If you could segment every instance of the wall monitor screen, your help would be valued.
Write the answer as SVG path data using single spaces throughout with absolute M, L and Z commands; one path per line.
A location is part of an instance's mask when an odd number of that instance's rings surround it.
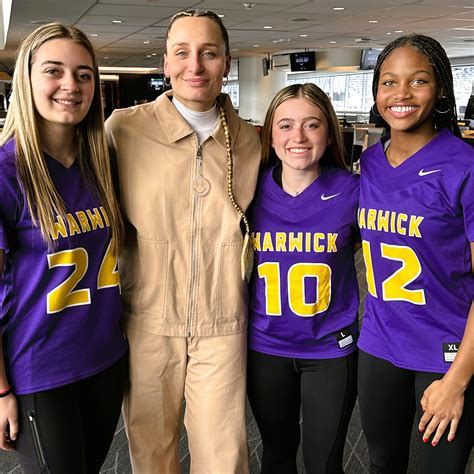
M 290 53 L 290 68 L 292 72 L 312 71 L 316 70 L 316 59 L 314 50 L 307 52 Z

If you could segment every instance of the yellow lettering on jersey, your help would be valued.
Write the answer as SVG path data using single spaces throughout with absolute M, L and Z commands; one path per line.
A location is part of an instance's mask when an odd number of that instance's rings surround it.
M 390 223 L 390 232 L 392 233 L 396 233 L 395 220 L 396 222 L 396 212 L 391 212 Z
M 377 211 L 374 209 L 369 209 L 367 215 L 367 229 L 372 230 L 376 230 L 376 226 L 375 223 L 377 215 Z
M 61 216 L 57 216 L 57 220 L 54 224 L 52 229 L 50 233 L 53 240 L 57 240 L 59 238 L 59 234 L 64 238 L 68 236 L 66 227 L 63 219 Z
M 104 228 L 104 223 L 98 209 L 94 207 L 93 212 L 89 209 L 86 211 L 87 215 L 88 216 L 92 226 L 92 229 L 96 231 L 97 227 Z
M 76 214 L 76 216 L 79 221 L 82 231 L 83 232 L 87 232 L 91 231 L 91 226 L 90 228 L 89 222 L 86 215 L 84 211 L 77 211 Z
M 320 252 L 324 252 L 325 248 L 324 246 L 319 243 L 320 240 L 324 240 L 325 239 L 325 235 L 321 233 L 315 233 L 313 239 L 314 237 L 314 252 L 318 253 Z
M 337 241 L 338 234 L 336 233 L 328 233 L 327 238 L 327 252 L 329 253 L 333 252 L 337 252 L 336 239 Z
M 268 232 L 262 233 L 257 232 L 251 234 L 251 238 L 253 247 L 256 251 L 264 252 L 268 251 L 285 252 L 309 252 L 320 253 L 325 252 L 330 253 L 337 252 L 337 242 L 338 234 L 334 233 L 306 232 L 304 233 L 300 232 L 296 233 L 290 232 Z
M 402 213 L 398 213 L 394 211 L 359 208 L 358 213 L 358 221 L 360 229 L 365 229 L 376 230 L 380 232 L 388 232 L 401 235 L 406 235 L 413 237 L 422 238 L 420 226 L 425 217 Z
M 278 252 L 286 252 L 286 233 L 282 232 L 276 232 L 275 237 L 276 242 L 275 243 L 275 250 Z
M 271 233 L 269 232 L 265 232 L 264 235 L 262 250 L 263 251 L 274 251 L 273 242 L 272 243 Z
M 291 252 L 295 251 L 302 252 L 303 248 L 303 243 L 302 245 L 303 239 L 303 234 L 302 232 L 298 232 L 296 236 L 296 238 L 294 232 L 290 232 L 289 235 L 289 251 Z
M 380 231 L 388 232 L 388 228 L 390 211 L 386 211 L 380 210 L 378 211 L 377 220 L 377 230 Z
M 311 245 L 312 243 L 311 234 L 310 232 L 306 232 L 305 235 L 305 251 L 307 252 L 311 252 Z
M 73 215 L 69 213 L 68 212 L 66 216 L 67 218 L 69 229 L 69 235 L 71 236 L 76 234 L 80 234 L 81 232 L 80 228 L 73 216 Z
M 366 218 L 365 220 L 366 209 L 364 208 L 360 208 L 358 211 L 358 222 L 359 226 L 361 229 L 366 228 Z
M 408 220 L 408 216 L 407 215 L 403 213 L 399 213 L 397 216 L 397 233 L 401 235 L 406 235 L 406 229 L 403 227 L 402 222 L 406 222 Z
M 107 227 L 110 227 L 110 222 L 106 211 L 104 207 L 103 208 L 101 205 L 100 210 L 104 219 L 105 223 Z
M 424 217 L 420 216 L 412 216 L 414 215 L 410 216 L 409 227 L 409 236 L 421 238 L 422 236 L 419 227 L 424 219 Z
M 260 239 L 261 235 L 260 232 L 254 233 L 252 231 L 251 237 L 252 243 L 254 250 L 259 251 L 261 251 Z

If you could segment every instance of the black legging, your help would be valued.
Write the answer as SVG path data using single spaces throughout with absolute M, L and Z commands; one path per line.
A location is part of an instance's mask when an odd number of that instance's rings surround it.
M 433 381 L 440 379 L 444 375 L 439 373 L 417 372 L 396 367 L 389 362 L 359 351 L 359 402 L 362 425 L 368 445 L 370 460 L 370 472 L 374 474 L 403 474 L 407 471 L 410 441 L 415 413 L 418 421 L 422 415 L 420 401 L 424 391 Z M 464 410 L 454 440 L 447 443 L 447 431 L 435 448 L 429 443 L 422 443 L 422 433 L 417 434 L 421 450 L 423 473 L 430 474 L 459 474 L 464 473 L 471 449 L 474 426 L 474 385 L 472 381 L 465 392 Z
M 296 473 L 296 459 L 300 436 L 300 406 L 303 414 L 303 453 L 305 468 L 308 474 L 343 473 L 342 462 L 346 433 L 356 398 L 357 360 L 356 352 L 349 356 L 335 359 L 295 359 L 268 355 L 250 350 L 248 357 L 248 394 L 251 407 L 261 434 L 263 445 L 262 474 L 287 474 Z
M 100 373 L 89 378 L 57 388 L 27 395 L 17 395 L 20 430 L 15 446 L 20 463 L 25 473 L 78 474 L 97 474 L 106 457 L 115 432 L 120 412 L 126 377 L 126 356 L 111 367 Z

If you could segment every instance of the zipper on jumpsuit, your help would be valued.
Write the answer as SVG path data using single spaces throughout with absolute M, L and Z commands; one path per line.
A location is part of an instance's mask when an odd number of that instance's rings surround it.
M 191 274 L 188 298 L 188 309 L 186 333 L 188 337 L 192 336 L 192 317 L 195 305 L 194 297 L 193 296 L 196 283 L 197 263 L 198 259 L 197 236 L 197 225 L 200 203 L 200 196 L 193 191 L 192 225 L 191 246 Z M 196 153 L 195 174 L 193 181 L 202 176 L 202 145 L 199 145 Z

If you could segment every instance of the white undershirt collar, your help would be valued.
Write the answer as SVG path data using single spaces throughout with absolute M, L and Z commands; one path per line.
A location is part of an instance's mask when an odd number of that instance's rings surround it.
M 219 121 L 219 115 L 216 104 L 210 110 L 202 112 L 193 110 L 187 107 L 173 96 L 172 102 L 176 108 L 197 135 L 199 144 L 203 143 L 215 130 L 217 128 Z

